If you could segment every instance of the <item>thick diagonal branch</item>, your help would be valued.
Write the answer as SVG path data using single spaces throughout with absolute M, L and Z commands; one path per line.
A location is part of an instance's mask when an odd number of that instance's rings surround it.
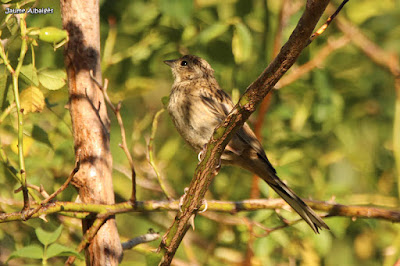
M 316 1 L 318 0 L 309 0 L 306 5 L 306 9 L 303 14 L 288 41 L 282 48 L 279 54 L 257 79 L 249 86 L 244 95 L 240 98 L 239 102 L 221 125 L 216 128 L 210 141 L 207 145 L 207 150 L 203 159 L 197 167 L 188 192 L 183 203 L 182 212 L 178 213 L 172 225 L 164 236 L 160 245 L 161 250 L 164 254 L 161 265 L 169 265 L 178 247 L 189 227 L 188 221 L 196 212 L 199 208 L 206 192 L 212 180 L 216 173 L 216 169 L 219 163 L 221 155 L 227 144 L 236 132 L 244 123 L 257 106 L 278 81 L 295 62 L 302 51 L 307 45 L 317 23 L 329 2 L 328 0 Z

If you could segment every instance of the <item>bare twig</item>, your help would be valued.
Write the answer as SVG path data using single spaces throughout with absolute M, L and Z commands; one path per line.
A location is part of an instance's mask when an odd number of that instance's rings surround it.
M 152 127 L 150 139 L 148 144 L 149 162 L 155 172 L 160 186 L 167 199 L 171 201 L 172 197 L 168 191 L 166 186 L 165 185 L 160 173 L 159 172 L 156 164 L 154 160 L 154 150 L 153 146 L 154 140 L 158 125 L 158 117 L 163 113 L 165 109 L 163 108 L 158 111 L 154 117 L 152 125 Z
M 132 157 L 127 146 L 126 139 L 126 135 L 124 126 L 122 118 L 120 112 L 121 106 L 121 102 L 118 103 L 117 107 L 114 106 L 109 97 L 107 91 L 108 85 L 108 81 L 106 78 L 104 87 L 101 85 L 99 81 L 97 81 L 93 75 L 93 71 L 91 69 L 90 73 L 91 78 L 101 90 L 107 103 L 114 113 L 117 118 L 118 123 L 120 127 L 121 135 L 121 140 L 123 142 L 119 145 L 123 150 L 128 160 L 131 169 L 132 179 L 132 191 L 130 201 L 133 203 L 137 202 L 136 201 L 136 174 Z
M 284 27 L 287 22 L 289 15 L 289 0 L 284 0 L 281 4 L 279 15 L 278 23 L 274 39 L 273 50 L 272 58 L 276 57 L 282 44 L 282 35 Z M 272 90 L 263 100 L 260 105 L 256 120 L 254 127 L 254 131 L 258 140 L 262 140 L 261 132 L 266 114 L 270 106 L 272 98 L 273 92 Z M 253 175 L 252 181 L 251 192 L 250 191 L 251 198 L 259 198 L 260 194 L 259 187 L 259 183 L 260 179 L 257 175 Z
M 400 199 L 400 62 L 398 56 L 394 53 L 386 52 L 368 38 L 355 26 L 343 18 L 337 21 L 338 28 L 347 36 L 351 39 L 353 43 L 365 53 L 372 61 L 388 70 L 394 76 L 394 87 L 396 94 L 393 128 L 393 150 L 397 171 L 398 196 Z
M 315 68 L 320 66 L 327 57 L 334 51 L 344 46 L 349 42 L 349 38 L 345 37 L 343 37 L 333 40 L 328 40 L 327 45 L 320 50 L 314 57 L 313 59 L 295 69 L 286 75 L 282 77 L 282 79 L 276 84 L 275 89 L 280 89 L 294 82 L 303 76 L 310 72 Z
M 40 193 L 45 199 L 49 197 L 49 195 L 42 185 L 40 187 L 32 184 L 27 184 L 28 188 L 30 188 Z
M 70 174 L 66 181 L 64 183 L 58 190 L 53 193 L 40 203 L 40 205 L 34 209 L 28 212 L 26 216 L 26 219 L 30 219 L 29 218 L 36 213 L 48 203 L 53 200 L 56 196 L 66 189 L 69 184 L 75 175 L 79 170 L 80 165 L 79 156 L 76 156 L 77 160 L 76 160 L 74 169 L 73 170 Z
M 138 201 L 134 207 L 130 202 L 125 202 L 114 204 L 96 204 L 69 202 L 48 202 L 44 208 L 42 208 L 31 217 L 36 218 L 42 215 L 46 215 L 63 212 L 64 213 L 89 213 L 106 214 L 110 215 L 115 214 L 133 212 L 148 212 L 175 211 L 179 211 L 178 201 L 164 201 Z M 315 210 L 327 212 L 329 217 L 336 216 L 363 218 L 380 219 L 395 222 L 400 222 L 400 212 L 397 207 L 395 211 L 387 208 L 376 206 L 367 206 L 345 205 L 330 201 L 319 201 L 302 199 Z M 283 199 L 254 199 L 232 202 L 234 201 L 221 201 L 211 200 L 207 201 L 208 207 L 207 212 L 212 211 L 228 213 L 234 213 L 246 211 L 252 211 L 270 209 L 290 209 Z M 0 213 L 0 223 L 12 221 L 21 221 L 20 211 L 12 213 Z M 21 202 L 14 204 L 7 202 L 1 201 L 2 204 L 7 204 L 10 206 L 21 206 Z M 200 205 L 200 210 L 204 207 Z M 206 216 L 206 213 L 201 214 Z
M 343 1 L 336 10 L 327 20 L 310 38 L 309 43 L 310 43 L 325 31 L 330 24 L 333 20 L 338 14 L 344 6 L 348 1 L 349 0 L 343 0 Z
M 385 51 L 372 41 L 363 34 L 359 28 L 352 24 L 344 18 L 338 18 L 336 22 L 338 27 L 344 34 L 374 62 L 388 70 L 396 77 L 400 77 L 400 66 L 399 61 L 395 53 L 392 53 Z
M 131 249 L 135 246 L 140 244 L 150 242 L 155 240 L 159 238 L 160 236 L 161 235 L 157 232 L 154 232 L 151 228 L 148 233 L 134 238 L 122 243 L 123 250 L 126 250 Z

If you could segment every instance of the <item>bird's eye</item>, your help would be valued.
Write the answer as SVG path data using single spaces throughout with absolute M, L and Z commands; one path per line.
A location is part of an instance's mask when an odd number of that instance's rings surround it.
M 182 61 L 181 64 L 181 66 L 187 66 L 188 62 L 187 64 L 187 61 Z

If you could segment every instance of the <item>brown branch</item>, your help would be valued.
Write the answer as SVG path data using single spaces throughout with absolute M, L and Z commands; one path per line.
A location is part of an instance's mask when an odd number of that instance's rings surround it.
M 262 100 L 266 96 L 276 83 L 287 71 L 294 63 L 304 48 L 308 45 L 310 37 L 317 23 L 329 2 L 328 0 L 308 0 L 306 6 L 305 10 L 297 25 L 286 44 L 282 48 L 278 55 L 264 71 L 257 80 L 252 83 L 248 88 L 237 104 L 223 122 L 215 129 L 214 133 L 206 147 L 203 159 L 197 167 L 188 192 L 184 199 L 182 211 L 178 213 L 172 225 L 164 236 L 160 245 L 161 250 L 163 253 L 163 258 L 159 265 L 170 265 L 175 253 L 183 238 L 189 228 L 189 221 L 196 213 L 199 208 L 207 190 L 213 178 L 217 173 L 221 155 L 226 146 L 237 130 L 242 127 L 244 123 Z
M 145 234 L 134 238 L 122 243 L 122 247 L 124 251 L 125 250 L 131 249 L 137 245 L 144 243 L 151 242 L 159 238 L 160 236 L 161 235 L 157 232 L 155 232 L 151 229 L 149 229 L 149 232 Z
M 117 118 L 118 123 L 120 127 L 122 144 L 118 144 L 123 150 L 128 160 L 131 169 L 132 185 L 132 191 L 130 201 L 133 203 L 137 202 L 136 201 L 136 174 L 132 157 L 127 146 L 125 129 L 124 126 L 122 118 L 120 112 L 121 106 L 121 102 L 118 103 L 117 107 L 114 106 L 109 97 L 107 91 L 108 85 L 108 81 L 106 78 L 104 83 L 105 83 L 104 87 L 97 81 L 93 75 L 93 71 L 91 69 L 90 74 L 90 76 L 95 83 L 102 92 L 107 103 L 114 113 Z
M 319 67 L 328 56 L 334 51 L 344 46 L 349 42 L 349 38 L 346 37 L 342 37 L 334 40 L 328 40 L 327 45 L 320 50 L 313 58 L 313 59 L 293 70 L 282 78 L 276 85 L 274 89 L 280 89 L 283 87 L 287 86 L 313 70 L 314 68 Z
M 338 18 L 336 22 L 339 29 L 359 48 L 374 62 L 390 71 L 395 77 L 400 77 L 400 66 L 399 61 L 395 53 L 390 53 L 385 51 L 373 42 L 362 33 L 359 29 L 344 18 Z
M 278 23 L 274 39 L 273 50 L 272 56 L 273 58 L 277 56 L 282 42 L 282 35 L 284 27 L 287 22 L 289 15 L 288 17 L 289 0 L 284 0 L 281 5 L 279 15 Z M 257 138 L 261 141 L 262 139 L 261 132 L 264 122 L 265 116 L 270 106 L 272 98 L 273 92 L 272 90 L 263 100 L 260 105 L 256 120 L 254 127 L 254 131 Z M 260 194 L 259 185 L 260 178 L 256 175 L 253 175 L 250 196 L 252 198 L 259 198 Z
M 337 21 L 337 24 L 340 30 L 347 36 L 351 37 L 352 42 L 366 54 L 372 61 L 388 70 L 394 76 L 394 87 L 396 94 L 394 113 L 393 132 L 393 153 L 397 170 L 398 192 L 400 197 L 400 62 L 397 54 L 386 52 L 368 38 L 355 26 L 343 18 Z
M 49 197 L 49 195 L 45 190 L 42 184 L 40 187 L 32 184 L 27 184 L 27 187 L 32 189 L 40 193 L 45 199 Z
M 147 148 L 149 157 L 149 163 L 153 169 L 157 177 L 157 179 L 162 191 L 168 200 L 172 200 L 173 196 L 177 195 L 176 194 L 175 191 L 171 191 L 171 186 L 163 179 L 159 171 L 154 159 L 154 141 L 156 133 L 158 126 L 158 117 L 166 110 L 162 107 L 155 115 L 153 119 L 150 138 L 148 142 Z

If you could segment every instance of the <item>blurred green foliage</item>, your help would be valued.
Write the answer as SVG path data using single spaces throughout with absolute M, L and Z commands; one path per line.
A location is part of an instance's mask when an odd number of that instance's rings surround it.
M 278 173 L 299 195 L 320 200 L 333 199 L 341 204 L 370 205 L 398 208 L 396 169 L 393 157 L 394 79 L 387 71 L 376 65 L 351 43 L 331 53 L 322 65 L 288 86 L 273 92 L 272 103 L 266 115 L 262 133 L 264 147 Z M 148 163 L 147 147 L 153 116 L 162 106 L 161 99 L 169 94 L 172 81 L 170 69 L 161 62 L 190 52 L 204 58 L 213 66 L 220 86 L 237 98 L 271 61 L 281 1 L 245 0 L 152 0 L 121 1 L 102 0 L 101 5 L 101 37 L 103 77 L 109 79 L 109 93 L 113 102 L 122 101 L 122 113 L 137 172 L 139 200 L 165 199 L 158 186 L 155 173 Z M 338 217 L 325 219 L 332 230 L 316 235 L 303 223 L 277 231 L 265 237 L 255 238 L 254 233 L 263 234 L 257 227 L 252 234 L 245 224 L 235 226 L 197 216 L 195 232 L 189 232 L 177 253 L 177 259 L 208 265 L 229 265 L 243 261 L 249 252 L 254 252 L 253 265 L 299 264 L 304 265 L 393 265 L 400 255 L 400 225 L 378 220 L 367 220 Z M 70 117 L 67 109 L 68 93 L 65 84 L 64 61 L 61 49 L 54 51 L 52 45 L 38 40 L 38 46 L 28 51 L 20 81 L 21 91 L 32 90 L 30 96 L 40 90 L 45 99 L 45 108 L 39 113 L 26 113 L 25 118 L 26 165 L 28 182 L 38 186 L 42 185 L 50 194 L 60 186 L 73 168 L 74 156 Z M 354 23 L 373 41 L 386 51 L 400 54 L 400 0 L 369 1 L 356 0 L 348 3 L 340 14 Z M 178 196 L 191 181 L 198 158 L 178 135 L 165 111 L 160 118 L 155 141 L 155 158 L 162 176 Z M 0 263 L 5 262 L 12 252 L 26 246 L 39 244 L 35 235 L 35 227 L 53 231 L 63 222 L 65 229 L 58 242 L 72 248 L 76 247 L 81 237 L 80 222 L 71 218 L 51 215 L 46 222 L 38 219 L 25 222 L 0 224 Z M 241 169 L 225 167 L 215 179 L 208 194 L 207 199 L 238 200 L 249 198 L 252 175 Z M 122 241 L 145 233 L 151 227 L 163 234 L 174 218 L 174 213 L 130 213 L 116 216 Z M 119 145 L 120 141 L 119 126 L 110 112 L 112 122 L 111 143 L 114 165 L 114 186 L 117 201 L 127 200 L 130 195 L 129 165 Z M 20 185 L 1 163 L 0 168 L 0 207 L 4 213 L 19 210 L 6 202 L 22 201 L 22 193 L 12 193 Z M 16 141 L 17 133 L 15 108 L 0 125 L 0 141 L 11 163 L 17 167 Z M 61 27 L 60 13 L 57 1 L 39 0 L 37 7 L 54 8 L 54 14 L 27 16 L 27 27 Z M 326 45 L 328 38 L 343 36 L 333 23 L 326 32 L 310 45 L 302 54 L 294 68 L 309 61 Z M 10 60 L 14 66 L 18 59 L 20 43 L 16 21 L 10 21 L 0 38 L 10 39 L 7 49 Z M 0 69 L 0 109 L 3 113 L 13 100 L 10 78 L 2 63 Z M 268 227 L 278 226 L 282 223 L 274 211 L 264 211 L 234 214 L 239 217 L 247 217 Z M 292 13 L 284 27 L 282 43 L 287 39 L 301 15 L 303 1 L 292 0 L 291 6 Z M 146 265 L 146 251 L 125 251 L 123 265 Z M 78 193 L 71 187 L 58 196 L 58 200 L 74 201 Z M 276 197 L 265 184 L 260 183 L 262 197 Z M 283 209 L 279 214 L 292 221 L 298 216 Z M 28 263 L 35 261 L 16 259 L 10 262 Z M 48 262 L 61 263 L 64 259 L 54 258 Z M 5 15 L 1 10 L 0 20 L 3 25 Z M 249 124 L 255 123 L 256 114 L 250 118 Z M 159 242 L 147 244 L 155 248 Z

